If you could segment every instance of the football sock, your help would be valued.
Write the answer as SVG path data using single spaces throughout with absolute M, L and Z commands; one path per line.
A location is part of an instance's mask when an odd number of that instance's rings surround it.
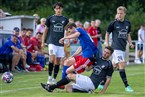
M 50 86 L 50 89 L 53 90 L 58 87 L 64 85 L 68 84 L 70 81 L 71 80 L 67 77 L 63 79 L 62 79 L 55 84 Z
M 62 72 L 62 79 L 66 77 L 67 76 L 66 71 L 69 67 L 70 66 L 65 66 L 64 64 Z
M 49 62 L 49 66 L 48 73 L 50 77 L 52 74 L 53 68 L 53 66 L 54 68 L 53 63 Z
M 59 71 L 59 65 L 55 65 L 54 68 L 54 78 L 55 80 L 57 76 Z
M 122 80 L 126 88 L 128 85 L 129 87 L 128 82 L 126 76 L 125 69 L 119 69 L 119 72 Z

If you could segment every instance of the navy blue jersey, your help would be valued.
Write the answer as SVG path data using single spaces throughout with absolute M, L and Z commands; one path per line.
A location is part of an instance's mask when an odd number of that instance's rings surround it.
M 68 23 L 69 22 L 67 18 L 63 16 L 59 16 L 53 15 L 54 16 L 50 16 L 46 21 L 46 26 L 48 27 L 47 42 L 49 44 L 53 44 L 57 46 L 63 46 L 63 44 L 61 44 L 60 45 L 59 40 L 64 37 L 64 28 Z
M 129 21 L 128 20 L 124 20 L 123 22 L 116 20 L 115 20 L 111 22 L 107 30 L 107 32 L 112 33 L 112 45 L 113 49 L 118 50 L 119 50 L 125 51 L 126 50 L 126 46 L 128 37 L 128 33 L 130 33 L 131 29 L 131 25 Z
M 86 58 L 88 58 L 93 57 L 93 56 L 97 51 L 97 47 L 95 46 L 93 41 L 86 31 L 81 28 L 76 28 L 76 31 L 80 33 L 79 37 L 78 37 L 80 44 L 80 45 L 82 48 L 82 56 Z
M 113 73 L 113 66 L 110 60 L 104 60 L 101 58 L 97 58 L 97 62 L 93 65 L 93 71 L 90 77 L 90 78 L 92 81 L 95 87 L 96 88 L 97 88 L 101 81 L 105 79 L 104 78 L 108 77 L 107 76 L 111 77 Z

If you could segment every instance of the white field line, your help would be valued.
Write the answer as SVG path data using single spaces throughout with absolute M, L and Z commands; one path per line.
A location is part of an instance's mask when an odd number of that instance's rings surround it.
M 2 91 L 1 89 L 0 94 L 1 94 L 13 92 L 25 90 L 29 90 L 28 89 L 30 90 L 39 88 L 41 87 L 30 87 L 28 88 L 22 88 L 11 90 L 6 90 Z M 145 74 L 145 72 L 139 72 L 141 73 L 128 74 L 128 76 L 134 76 L 142 74 Z M 142 92 L 135 92 L 137 94 Z
M 40 86 L 38 87 L 32 87 L 26 88 L 22 88 L 11 90 L 5 90 L 0 92 L 0 94 L 13 92 L 25 90 L 30 90 L 40 88 Z
M 145 74 L 145 72 L 137 72 L 139 73 L 127 74 L 129 76 L 134 76 L 138 75 Z

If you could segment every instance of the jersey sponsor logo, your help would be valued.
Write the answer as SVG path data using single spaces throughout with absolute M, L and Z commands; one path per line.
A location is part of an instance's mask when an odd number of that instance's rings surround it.
M 94 69 L 93 69 L 95 74 L 98 75 L 99 75 L 102 70 L 101 66 L 95 66 Z
M 63 25 L 60 23 L 58 23 L 54 25 L 53 30 L 55 32 L 63 32 Z
M 116 28 L 120 28 L 118 25 Z
M 128 39 L 127 38 L 127 32 L 129 32 L 125 29 L 123 29 L 119 31 L 118 38 Z

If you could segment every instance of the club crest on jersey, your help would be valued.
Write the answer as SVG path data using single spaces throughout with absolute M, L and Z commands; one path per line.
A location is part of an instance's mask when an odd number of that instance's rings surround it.
M 100 67 L 104 68 L 106 66 L 103 65 Z
M 128 26 L 126 26 L 126 29 L 128 29 Z
M 64 22 L 66 21 L 62 21 L 62 25 Z

